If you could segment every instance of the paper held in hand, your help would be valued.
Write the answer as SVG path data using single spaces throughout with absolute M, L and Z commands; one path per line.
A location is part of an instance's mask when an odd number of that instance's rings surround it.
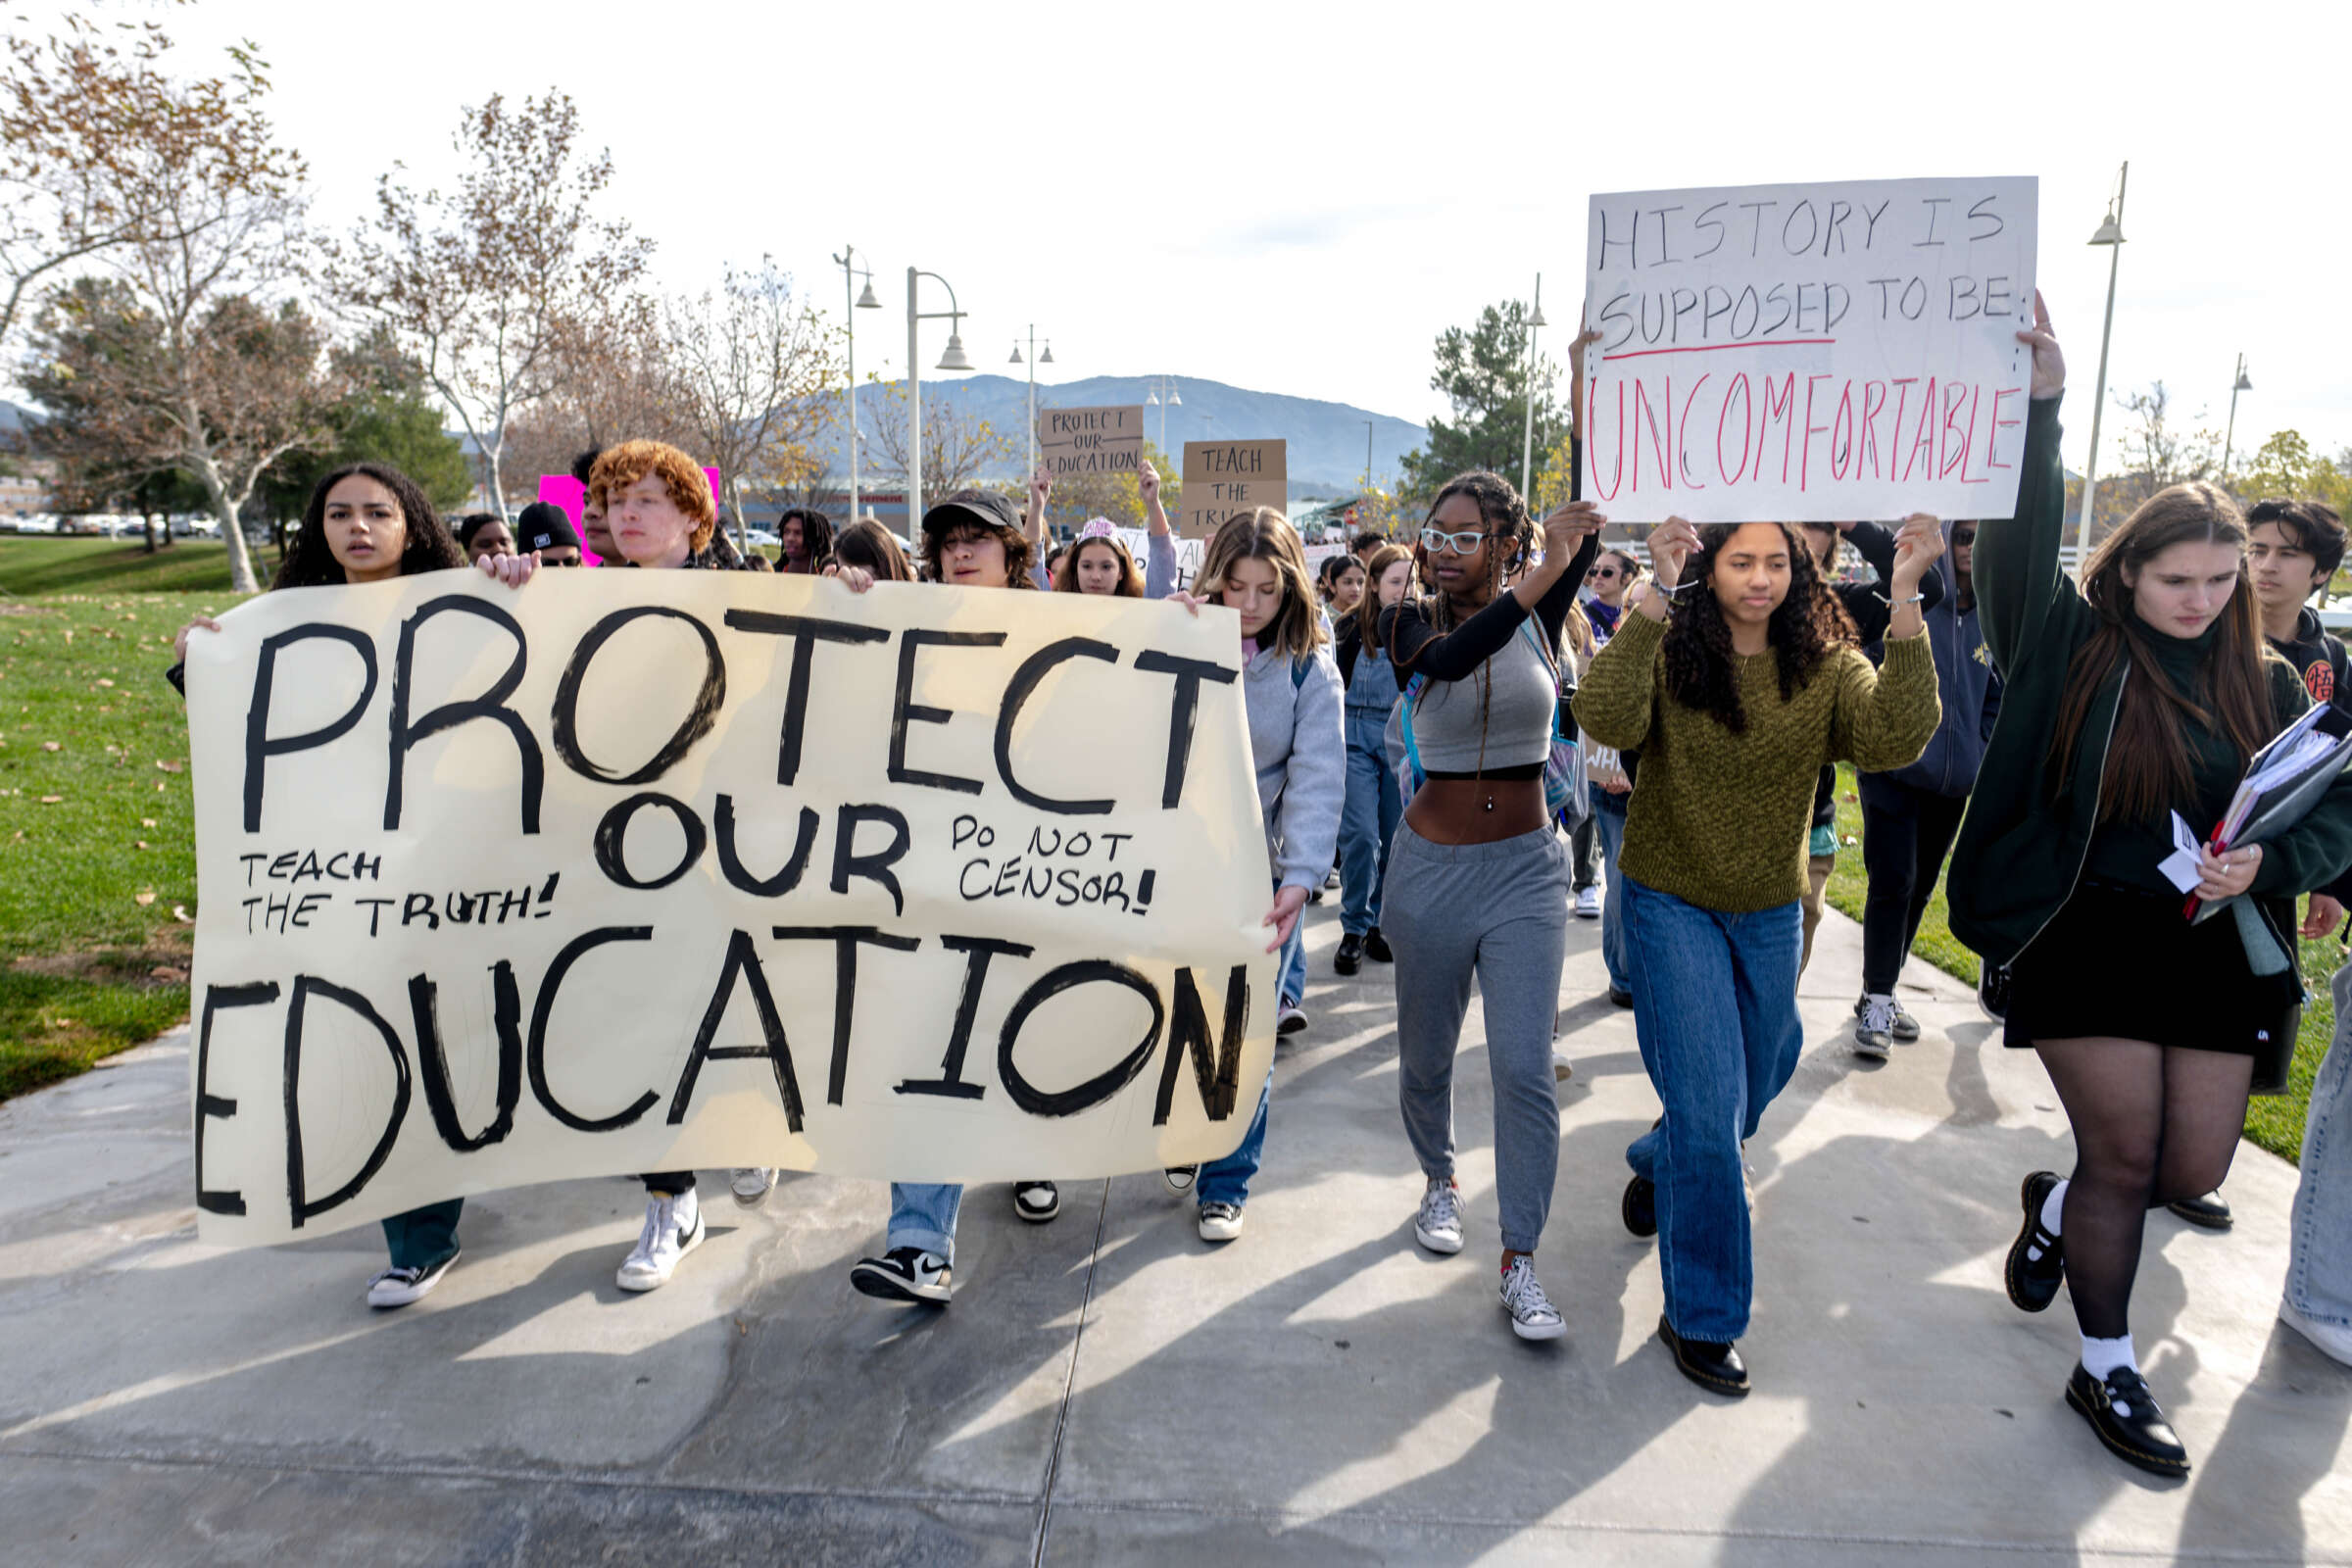
M 2320 802 L 2352 758 L 2352 718 L 2329 704 L 2314 704 L 2256 754 L 2208 846 L 2214 855 L 2273 840 L 2291 830 Z M 2192 894 L 2197 883 L 2193 838 L 2183 845 L 2186 825 L 2174 813 L 2175 852 L 2160 864 L 2165 876 L 2191 897 L 2185 909 L 2192 921 L 2203 921 L 2234 900 L 2200 901 Z M 2184 851 L 2187 878 L 2182 879 Z

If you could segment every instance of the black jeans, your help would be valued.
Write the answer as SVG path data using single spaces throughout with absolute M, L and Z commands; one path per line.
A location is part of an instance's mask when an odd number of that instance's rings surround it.
M 1967 808 L 1967 796 L 1947 797 L 1907 786 L 1885 774 L 1861 774 L 1857 784 L 1864 816 L 1863 854 L 1869 882 L 1864 914 L 1864 992 L 1871 995 L 1891 995 Z

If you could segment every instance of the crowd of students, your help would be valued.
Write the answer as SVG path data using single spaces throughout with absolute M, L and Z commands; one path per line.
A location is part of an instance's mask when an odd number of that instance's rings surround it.
M 2030 412 L 2013 518 L 1879 524 L 1659 524 L 1644 554 L 1601 546 L 1598 509 L 1575 498 L 1540 519 L 1499 475 L 1467 472 L 1442 487 L 1412 541 L 1366 535 L 1313 571 L 1298 531 L 1265 507 L 1227 519 L 1184 587 L 1155 471 L 1142 468 L 1146 561 L 1101 518 L 1046 557 L 1047 475 L 1033 478 L 1023 513 L 997 491 L 956 490 L 921 516 L 919 564 L 878 524 L 788 512 L 776 570 L 829 575 L 857 594 L 881 581 L 1156 599 L 1232 610 L 1271 883 L 1263 929 L 1280 961 L 1279 1033 L 1307 1028 L 1301 912 L 1336 873 L 1343 901 L 1335 972 L 1393 965 L 1401 1146 L 1424 1179 L 1410 1221 L 1417 1246 L 1446 1256 L 1464 1250 L 1470 1223 L 1457 1176 L 1451 1076 L 1475 984 L 1493 1086 L 1497 1302 L 1520 1339 L 1567 1333 L 1535 1269 L 1559 1162 L 1554 1028 L 1569 920 L 1597 915 L 1610 1002 L 1629 1009 L 1661 1114 L 1628 1149 L 1623 1223 L 1657 1243 L 1665 1304 L 1657 1334 L 1682 1373 L 1715 1393 L 1744 1395 L 1754 1249 L 1743 1154 L 1803 1049 L 1796 998 L 1836 853 L 1837 764 L 1856 769 L 1869 886 L 1852 1051 L 1878 1060 L 1920 1032 L 1894 990 L 1939 878 L 1955 934 L 1984 958 L 1980 998 L 2011 1046 L 2036 1051 L 2074 1129 L 2073 1170 L 2026 1173 L 2004 1286 L 2018 1307 L 2039 1312 L 2066 1287 L 2082 1339 L 2064 1393 L 2117 1455 L 2159 1474 L 2185 1474 L 2189 1460 L 2138 1368 L 2128 1314 L 2147 1209 L 2172 1203 L 2210 1224 L 2251 1092 L 2281 1079 L 2301 994 L 2293 939 L 2339 929 L 2352 889 L 2352 776 L 2271 843 L 2199 854 L 2199 897 L 2250 896 L 2247 917 L 2190 925 L 2161 872 L 2171 817 L 2217 822 L 2249 755 L 2312 701 L 2352 707 L 2345 653 L 2309 608 L 2345 555 L 2342 520 L 2315 502 L 2237 503 L 2206 483 L 2164 490 L 2112 532 L 2073 581 L 2060 570 L 2063 357 L 2037 301 Z M 404 475 L 361 463 L 320 481 L 275 588 L 364 582 L 466 564 L 514 588 L 589 549 L 635 569 L 764 569 L 727 547 L 704 471 L 675 447 L 632 440 L 580 459 L 580 524 L 553 505 L 446 526 Z M 2315 1088 L 2282 1317 L 2329 1354 L 2352 1364 L 2352 1067 L 2336 1050 Z M 960 1185 L 893 1183 L 882 1250 L 849 1274 L 866 1296 L 941 1306 L 952 1298 Z M 1204 1167 L 1165 1172 L 1207 1243 L 1238 1239 L 1268 1142 L 1272 1072 L 1237 1150 Z M 616 1277 L 630 1291 L 658 1289 L 706 1235 L 694 1172 L 646 1174 L 647 1217 Z M 368 1294 L 382 1308 L 421 1298 L 460 1255 L 456 1200 L 384 1221 L 389 1259 Z M 1014 1214 L 1042 1225 L 1059 1212 L 1054 1179 L 1014 1184 Z M 737 1201 L 760 1202 L 776 1172 L 731 1172 Z M 1840 578 L 1842 545 L 1866 572 Z

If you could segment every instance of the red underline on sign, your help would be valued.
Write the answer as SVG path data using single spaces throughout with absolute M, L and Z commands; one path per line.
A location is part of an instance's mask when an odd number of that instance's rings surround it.
M 1812 344 L 1834 344 L 1837 339 L 1824 337 L 1728 343 L 1633 351 L 1604 356 L 1604 362 L 1632 358 L 1670 354 L 1683 354 L 1726 350 Z

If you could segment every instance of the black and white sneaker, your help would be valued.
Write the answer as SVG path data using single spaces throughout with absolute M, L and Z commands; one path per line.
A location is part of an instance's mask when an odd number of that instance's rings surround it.
M 1891 1011 L 1888 1032 L 1892 1040 L 1898 1043 L 1914 1043 L 1920 1038 L 1922 1031 L 1919 1022 L 1905 1010 L 1898 1000 L 1889 999 Z M 1858 1019 L 1865 1015 L 1868 1005 L 1868 996 L 1858 999 L 1853 1010 Z
M 1040 1224 L 1054 1220 L 1058 1215 L 1058 1196 L 1056 1184 L 1047 1181 L 1030 1181 L 1016 1184 L 1013 1197 L 1016 1215 L 1026 1222 Z
M 1866 999 L 1865 1005 L 1859 1009 L 1853 1032 L 1853 1054 L 1864 1059 L 1883 1061 L 1890 1055 L 1893 1009 L 1891 1001 L 1881 999 Z
M 369 1280 L 367 1295 L 369 1306 L 380 1309 L 391 1309 L 411 1304 L 431 1292 L 459 1257 L 459 1251 L 453 1250 L 446 1258 L 426 1268 L 388 1268 Z
M 1986 960 L 1981 962 L 1981 972 L 1977 990 L 1977 999 L 1981 1009 L 1988 1019 L 1997 1023 L 2004 1022 L 2010 988 L 2010 972 L 2006 965 L 1996 965 Z
M 879 1298 L 944 1305 L 952 1299 L 952 1269 L 943 1257 L 922 1249 L 906 1247 L 890 1250 L 884 1257 L 861 1259 L 852 1270 L 852 1284 L 859 1293 Z
M 1200 1203 L 1198 1211 L 1198 1229 L 1202 1240 L 1221 1243 L 1236 1239 L 1242 1232 L 1244 1220 L 1243 1205 L 1227 1201 L 1210 1200 Z
M 2070 1377 L 2065 1396 L 2068 1403 L 2082 1413 L 2105 1446 L 2129 1463 L 2155 1474 L 2175 1478 L 2187 1476 L 2190 1468 L 2185 1449 L 2148 1391 L 2146 1383 L 2135 1367 L 2119 1367 L 2100 1380 L 2079 1364 Z

